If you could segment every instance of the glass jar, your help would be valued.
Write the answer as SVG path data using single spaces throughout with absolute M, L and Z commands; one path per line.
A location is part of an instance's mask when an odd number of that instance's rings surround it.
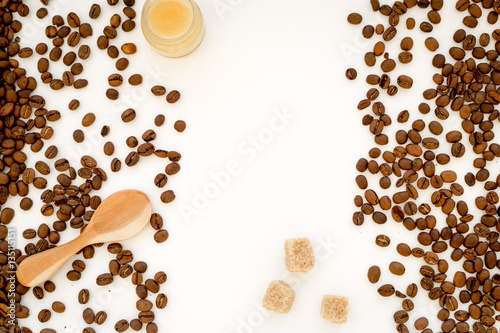
M 196 2 L 189 0 L 147 0 L 143 8 L 141 16 L 141 25 L 143 33 L 146 39 L 155 50 L 160 54 L 167 57 L 181 57 L 191 53 L 199 46 L 203 39 L 205 30 L 202 13 Z

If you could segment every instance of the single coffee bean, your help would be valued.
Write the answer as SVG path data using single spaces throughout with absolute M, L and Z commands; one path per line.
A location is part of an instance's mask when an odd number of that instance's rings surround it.
M 94 322 L 98 325 L 103 325 L 107 318 L 107 313 L 104 311 L 100 311 L 95 314 Z
M 134 54 L 137 52 L 137 48 L 135 44 L 133 43 L 126 43 L 121 46 L 122 53 L 123 52 L 128 55 Z
M 376 238 L 376 244 L 381 247 L 385 247 L 389 246 L 390 242 L 390 238 L 388 236 L 384 235 L 378 235 Z
M 155 233 L 154 238 L 155 242 L 159 243 L 163 243 L 164 242 L 168 239 L 169 235 L 168 231 L 164 229 L 160 229 Z
M 161 194 L 160 198 L 163 203 L 168 203 L 172 202 L 175 198 L 175 195 L 173 191 L 171 190 L 167 190 Z
M 129 108 L 122 113 L 121 118 L 123 122 L 129 122 L 135 119 L 136 115 L 136 113 L 134 109 Z
M 44 323 L 50 320 L 51 316 L 51 311 L 47 309 L 44 309 L 40 311 L 38 315 L 38 320 L 42 323 Z
M 106 97 L 111 100 L 117 100 L 119 97 L 119 93 L 116 89 L 110 88 L 106 90 Z
M 368 273 L 368 280 L 372 283 L 376 283 L 378 282 L 380 278 L 381 272 L 380 268 L 377 266 L 373 266 L 369 268 Z
M 353 68 L 348 68 L 346 72 L 346 76 L 348 80 L 355 80 L 357 77 L 357 71 Z
M 131 76 L 128 81 L 130 85 L 136 86 L 141 84 L 143 79 L 141 75 L 139 74 L 135 74 Z
M 89 324 L 89 325 L 94 323 L 95 317 L 94 311 L 90 308 L 86 308 L 83 312 L 82 315 L 83 319 L 85 322 L 85 323 Z
M 176 90 L 172 90 L 174 91 L 169 92 L 167 96 L 167 102 L 170 103 L 176 103 L 180 98 L 180 93 Z
M 382 286 L 378 289 L 378 293 L 382 296 L 387 297 L 391 296 L 395 293 L 395 289 L 392 285 L 388 284 Z
M 108 273 L 104 273 L 104 274 L 99 275 L 96 280 L 97 285 L 102 286 L 107 285 L 113 282 L 113 275 Z
M 128 66 L 129 64 L 129 60 L 126 58 L 122 58 L 118 59 L 115 66 L 117 70 L 121 71 L 125 70 Z
M 350 15 L 349 13 L 347 20 L 350 24 L 357 25 L 361 23 L 362 21 L 362 16 L 360 14 L 356 13 L 351 13 Z
M 166 306 L 168 302 L 168 299 L 166 295 L 162 293 L 159 293 L 156 298 L 156 302 L 155 303 L 157 308 L 160 309 L 164 309 Z
M 398 262 L 393 261 L 393 262 L 390 263 L 389 268 L 390 272 L 396 275 L 404 275 L 405 271 L 405 269 L 404 265 Z
M 52 303 L 52 308 L 54 312 L 59 313 L 63 313 L 65 310 L 66 309 L 64 304 L 62 302 L 56 301 Z
M 151 92 L 156 96 L 163 96 L 166 92 L 166 88 L 164 86 L 156 85 L 151 88 Z
M 186 123 L 184 121 L 180 120 L 176 121 L 174 125 L 174 129 L 179 132 L 183 132 L 186 128 Z
M 122 332 L 126 331 L 129 327 L 129 324 L 127 320 L 123 319 L 117 322 L 114 327 L 117 332 Z
M 74 138 L 75 142 L 80 143 L 84 141 L 85 137 L 84 132 L 81 130 L 75 130 L 73 133 L 73 140 Z
M 92 19 L 96 19 L 100 16 L 101 10 L 101 8 L 99 4 L 93 4 L 91 7 L 89 14 L 89 17 Z

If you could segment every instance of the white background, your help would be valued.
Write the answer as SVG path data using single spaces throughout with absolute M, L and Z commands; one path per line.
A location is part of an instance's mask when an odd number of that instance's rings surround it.
M 167 309 L 155 311 L 160 332 L 268 333 L 275 332 L 344 332 L 389 331 L 396 328 L 391 315 L 400 308 L 400 299 L 382 299 L 366 278 L 367 267 L 378 263 L 383 269 L 382 283 L 391 281 L 404 292 L 409 281 L 418 281 L 419 259 L 406 259 L 407 273 L 403 278 L 390 277 L 386 264 L 398 258 L 395 247 L 401 239 L 415 246 L 415 234 L 390 221 L 385 226 L 374 226 L 368 217 L 364 227 L 358 228 L 351 223 L 354 195 L 358 193 L 354 182 L 356 161 L 373 146 L 373 137 L 360 125 L 363 114 L 355 107 L 368 88 L 363 79 L 369 73 L 380 73 L 379 68 L 365 69 L 362 57 L 379 38 L 365 41 L 360 34 L 362 26 L 352 27 L 345 21 L 349 12 L 356 11 L 363 14 L 365 23 L 388 23 L 371 12 L 369 1 L 285 0 L 200 0 L 199 5 L 205 17 L 206 35 L 200 49 L 185 58 L 169 59 L 156 55 L 143 39 L 139 26 L 130 34 L 120 33 L 113 45 L 134 41 L 140 52 L 130 57 L 131 63 L 123 77 L 141 72 L 145 79 L 141 87 L 132 87 L 125 83 L 118 89 L 122 95 L 118 101 L 106 100 L 107 76 L 115 72 L 114 62 L 95 46 L 95 41 L 115 9 L 121 13 L 121 5 L 111 9 L 103 0 L 101 19 L 93 22 L 94 36 L 81 42 L 93 46 L 91 58 L 83 63 L 90 86 L 80 92 L 67 88 L 54 94 L 42 83 L 36 92 L 46 97 L 48 109 L 60 109 L 63 119 L 54 125 L 56 136 L 45 144 L 58 144 L 61 157 L 68 157 L 77 168 L 79 155 L 91 153 L 108 172 L 109 180 L 98 194 L 103 197 L 125 188 L 140 188 L 151 197 L 154 207 L 164 218 L 170 237 L 164 244 L 156 244 L 150 227 L 123 245 L 134 252 L 135 259 L 148 261 L 150 278 L 158 269 L 168 273 L 168 282 L 160 288 L 169 298 Z M 35 331 L 42 328 L 36 319 L 37 312 L 58 299 L 68 305 L 65 314 L 54 314 L 46 326 L 65 332 L 79 332 L 86 326 L 81 317 L 84 307 L 76 302 L 78 292 L 82 287 L 91 289 L 91 306 L 94 311 L 107 310 L 109 320 L 98 331 L 111 332 L 116 321 L 136 317 L 134 288 L 129 281 L 117 281 L 109 287 L 96 287 L 95 276 L 107 271 L 107 263 L 113 257 L 103 248 L 97 249 L 95 259 L 89 261 L 80 281 L 72 284 L 65 278 L 70 262 L 54 278 L 58 290 L 39 302 L 30 294 L 25 298 L 33 316 L 25 322 Z M 170 178 L 166 188 L 175 190 L 178 199 L 168 206 L 159 201 L 161 191 L 153 185 L 153 177 L 165 167 L 165 160 L 149 157 L 131 169 L 124 166 L 118 174 L 109 173 L 110 157 L 103 156 L 102 147 L 107 138 L 115 143 L 117 155 L 123 161 L 128 151 L 124 141 L 129 134 L 139 136 L 150 127 L 158 133 L 156 147 L 182 152 L 182 173 Z M 415 61 L 410 65 L 398 66 L 396 73 L 414 75 L 414 90 L 401 92 L 387 111 L 394 120 L 401 109 L 411 110 L 412 121 L 420 117 L 416 110 L 422 90 L 432 86 L 430 62 L 432 54 L 423 48 L 424 35 L 416 29 L 413 34 Z M 310 237 L 316 252 L 318 266 L 310 273 L 286 273 L 283 244 L 286 238 Z M 289 315 L 273 314 L 261 308 L 260 303 L 270 280 L 286 280 L 296 290 L 296 300 Z M 347 325 L 335 325 L 320 318 L 321 299 L 324 294 L 348 296 L 351 300 Z M 21 35 L 23 45 L 35 46 L 38 41 L 46 41 L 44 30 L 50 19 L 38 20 L 34 14 L 40 3 L 32 0 L 31 11 Z M 36 205 L 30 213 L 18 213 L 12 225 L 19 228 L 19 245 L 24 246 L 20 233 L 25 228 L 54 221 L 40 216 L 39 191 L 31 190 Z M 87 23 L 90 1 L 53 0 L 48 8 L 51 15 L 75 11 Z M 87 136 L 85 143 L 77 144 L 69 139 L 86 112 L 95 112 L 97 123 L 84 130 Z M 181 100 L 173 106 L 148 91 L 156 83 L 182 92 Z M 432 33 L 448 43 L 453 32 L 450 26 L 460 22 L 461 16 L 452 12 L 453 4 L 448 2 L 446 11 L 455 16 Z M 434 318 L 436 304 L 429 304 L 423 293 L 411 320 L 423 315 Z M 390 235 L 394 242 L 386 249 L 375 248 L 374 239 L 380 232 Z M 126 125 L 120 121 L 120 112 L 129 107 L 136 109 L 138 118 Z M 269 130 L 277 113 L 293 115 L 278 131 Z M 405 15 L 399 28 L 401 32 L 392 44 L 391 57 L 396 58 L 403 35 Z M 358 67 L 358 81 L 348 82 L 343 74 L 348 67 Z M 173 130 L 173 124 L 178 118 L 187 121 L 187 129 L 182 135 Z M 39 75 L 36 69 L 37 56 L 23 62 L 31 75 Z M 168 119 L 163 127 L 156 129 L 152 120 L 161 112 Z M 111 126 L 111 134 L 104 140 L 98 134 L 103 123 Z M 82 105 L 77 111 L 68 111 L 67 103 L 77 97 Z M 425 10 L 413 9 L 410 14 L 417 18 L 417 26 L 425 16 Z M 74 229 L 62 233 L 62 242 L 77 236 Z M 228 165 L 237 165 L 237 173 L 223 178 Z M 60 63 L 50 68 L 54 74 L 61 75 L 65 67 Z M 40 153 L 30 155 L 29 164 L 45 157 Z M 214 185 L 214 174 L 224 181 L 222 185 Z M 144 1 L 137 1 L 135 8 L 138 12 Z M 250 148 L 256 137 L 258 148 Z M 8 204 L 18 206 L 14 198 Z M 450 127 L 459 124 L 450 120 Z

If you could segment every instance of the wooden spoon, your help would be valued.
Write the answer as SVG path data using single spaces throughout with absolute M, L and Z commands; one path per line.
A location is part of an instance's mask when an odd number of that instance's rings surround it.
M 125 190 L 113 194 L 104 200 L 98 207 L 84 231 L 75 239 L 65 244 L 28 257 L 22 261 L 17 270 L 17 279 L 23 286 L 32 287 L 44 282 L 48 279 L 75 254 L 86 246 L 91 244 L 118 241 L 124 240 L 132 237 L 139 233 L 149 222 L 152 212 L 152 207 L 149 199 L 146 194 L 136 190 Z

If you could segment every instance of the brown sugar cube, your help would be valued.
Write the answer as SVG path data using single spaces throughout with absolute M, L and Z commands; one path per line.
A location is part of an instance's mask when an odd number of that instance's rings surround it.
M 278 281 L 276 280 L 271 282 L 267 290 L 263 300 L 263 307 L 269 310 L 274 311 L 280 313 L 288 313 L 292 307 L 295 297 L 295 293 L 287 283 L 283 281 Z
M 322 302 L 321 313 L 322 318 L 330 321 L 336 324 L 345 324 L 347 321 L 347 319 L 349 300 L 347 297 L 337 296 L 333 296 L 325 295 Z
M 307 238 L 302 238 L 300 239 L 290 239 L 285 241 L 286 261 L 287 268 L 289 272 L 308 272 L 314 268 L 315 264 L 315 259 L 312 246 L 310 240 Z

